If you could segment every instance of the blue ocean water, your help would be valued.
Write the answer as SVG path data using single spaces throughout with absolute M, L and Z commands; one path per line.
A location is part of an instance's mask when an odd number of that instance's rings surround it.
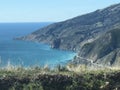
M 46 65 L 46 64 L 50 66 L 54 66 L 58 64 L 66 63 L 68 60 L 72 59 L 75 55 L 75 53 L 69 51 L 65 51 L 59 50 L 51 49 L 49 45 L 39 43 L 35 42 L 23 41 L 13 40 L 13 38 L 14 38 L 26 35 L 32 32 L 49 24 L 51 23 L 0 23 L 0 67 L 3 67 L 8 65 L 8 63 L 10 63 L 15 66 L 22 66 L 26 67 L 37 66 L 42 66 Z

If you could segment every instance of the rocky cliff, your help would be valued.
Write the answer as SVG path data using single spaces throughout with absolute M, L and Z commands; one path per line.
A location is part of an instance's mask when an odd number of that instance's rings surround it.
M 79 49 L 80 45 L 84 45 L 84 43 L 91 41 L 92 41 L 98 37 L 101 33 L 104 33 L 109 30 L 113 28 L 115 28 L 119 26 L 120 24 L 120 4 L 116 4 L 118 5 L 113 5 L 107 8 L 99 10 L 97 10 L 94 12 L 89 13 L 84 15 L 73 18 L 62 22 L 52 24 L 48 26 L 38 30 L 27 36 L 21 38 L 19 39 L 30 40 L 41 42 L 48 43 L 50 44 L 52 48 L 57 48 L 67 50 L 71 50 L 78 51 L 78 47 Z
M 83 57 L 88 59 L 93 60 L 94 63 L 102 64 L 106 65 L 119 66 L 120 64 L 120 28 L 118 29 L 114 29 L 109 31 L 103 35 L 99 37 L 99 38 L 94 41 L 90 43 L 85 44 L 81 49 L 78 56 Z

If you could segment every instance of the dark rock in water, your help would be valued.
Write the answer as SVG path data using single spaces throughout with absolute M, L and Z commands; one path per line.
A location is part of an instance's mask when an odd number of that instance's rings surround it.
M 60 46 L 61 40 L 59 39 L 55 39 L 51 45 L 52 48 L 59 48 Z

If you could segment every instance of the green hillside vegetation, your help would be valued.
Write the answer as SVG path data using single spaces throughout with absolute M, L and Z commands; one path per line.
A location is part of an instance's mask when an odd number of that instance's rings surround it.
M 120 86 L 120 79 L 119 74 L 120 76 L 120 70 L 111 69 L 97 70 L 88 70 L 84 68 L 79 68 L 79 72 L 71 71 L 70 71 L 65 67 L 63 67 L 59 66 L 55 68 L 50 70 L 50 69 L 46 67 L 46 68 L 35 67 L 33 68 L 21 68 L 23 67 L 15 68 L 5 68 L 0 70 L 0 89 L 3 90 L 112 90 L 117 89 L 119 90 Z

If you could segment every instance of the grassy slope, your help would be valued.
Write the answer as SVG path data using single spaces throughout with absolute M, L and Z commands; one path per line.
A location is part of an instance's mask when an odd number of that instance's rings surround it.
M 49 68 L 40 68 L 36 67 L 36 68 L 27 69 L 23 68 L 11 69 L 1 69 L 0 72 L 0 90 L 112 90 L 120 87 L 120 71 L 118 70 L 104 70 L 86 71 L 86 70 L 79 72 L 68 71 L 68 70 L 64 68 L 64 69 L 59 68 L 52 70 L 47 69 Z

